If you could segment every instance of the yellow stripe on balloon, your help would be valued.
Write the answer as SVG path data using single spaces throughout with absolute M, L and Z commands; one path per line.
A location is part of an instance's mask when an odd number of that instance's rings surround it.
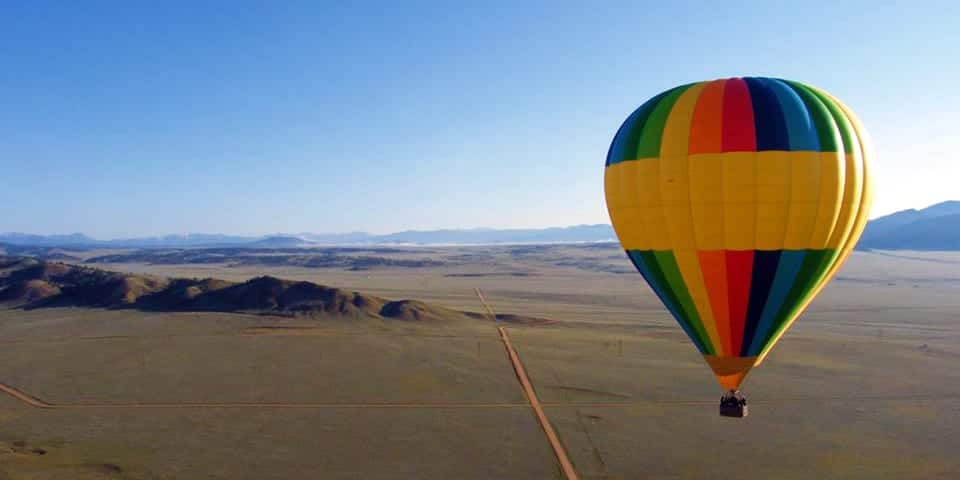
M 695 154 L 689 157 L 691 211 L 695 225 L 696 244 L 699 250 L 715 251 L 725 249 L 724 201 L 723 188 L 723 157 L 730 154 L 722 153 Z
M 724 229 L 724 248 L 730 250 L 756 250 L 757 186 L 757 152 L 729 152 L 721 156 L 721 165 Z
M 694 230 L 693 244 L 700 250 L 801 249 L 840 248 L 840 244 L 852 234 L 855 222 L 854 213 L 860 191 L 861 173 L 849 178 L 844 172 L 854 164 L 854 156 L 833 152 L 781 151 L 715 153 L 660 159 L 660 189 L 662 204 L 675 247 L 689 248 L 688 232 Z M 839 198 L 842 193 L 847 207 L 842 210 Z
M 688 156 L 690 127 L 697 101 L 706 83 L 690 86 L 676 101 L 665 123 L 661 140 L 660 161 L 660 191 L 663 204 L 663 217 L 667 227 L 667 233 L 681 276 L 711 343 L 719 352 L 722 346 L 700 266 L 695 231 L 697 227 L 691 206 L 690 161 Z
M 692 249 L 680 249 L 673 252 L 679 269 L 690 296 L 696 308 L 705 330 L 715 350 L 718 354 L 722 352 L 726 353 L 718 332 L 717 323 L 713 313 L 701 268 L 697 251 Z
M 862 189 L 861 198 L 852 234 L 843 248 L 849 255 L 866 226 L 873 197 L 873 187 L 872 178 L 868 171 L 868 160 L 872 154 L 872 145 L 869 134 L 855 113 L 842 102 L 828 93 L 823 93 L 831 98 L 844 113 L 853 126 L 857 138 L 860 155 L 860 169 Z
M 817 224 L 821 201 L 822 162 L 820 152 L 796 151 L 789 154 L 790 159 L 789 202 L 787 210 L 787 221 L 781 248 L 791 250 L 810 249 L 812 236 Z
M 810 249 L 825 249 L 836 227 L 840 213 L 845 181 L 845 158 L 842 152 L 821 152 L 819 156 L 820 162 L 820 181 L 819 204 L 814 229 L 808 244 Z
M 835 248 L 841 251 L 840 264 L 848 253 L 842 254 L 846 247 L 851 241 L 855 242 L 860 236 L 855 234 L 857 223 L 863 209 L 865 182 L 865 160 L 864 155 L 870 148 L 863 137 L 867 134 L 861 123 L 845 105 L 836 98 L 824 91 L 815 87 L 809 87 L 813 90 L 824 97 L 829 98 L 843 113 L 841 120 L 848 124 L 852 130 L 854 142 L 850 145 L 843 145 L 849 148 L 849 153 L 845 154 L 846 163 L 844 196 L 838 221 L 837 230 L 828 242 L 828 248 Z
M 800 152 L 772 151 L 763 151 L 756 154 L 756 237 L 754 247 L 760 250 L 779 250 L 783 249 L 790 212 L 791 182 L 792 159 Z
M 692 120 L 697 101 L 707 82 L 701 82 L 690 87 L 677 99 L 665 123 L 661 139 L 660 158 L 676 156 L 686 156 L 689 151 L 690 133 Z
M 643 159 L 632 161 L 621 162 L 605 168 L 605 186 L 608 209 L 614 227 L 624 249 L 650 250 L 658 248 L 662 250 L 669 248 L 669 242 L 657 237 L 665 230 L 659 188 L 659 161 L 655 159 Z
M 687 155 L 660 158 L 660 176 L 659 187 L 661 194 L 663 213 L 667 229 L 664 233 L 670 238 L 670 249 L 692 249 L 696 248 L 693 218 L 691 211 L 690 192 L 690 181 L 688 159 Z
M 702 83 L 690 87 L 678 98 L 665 122 L 661 143 L 659 188 L 664 209 L 663 213 L 672 249 L 692 249 L 696 248 L 693 217 L 690 208 L 691 199 L 690 195 L 688 150 L 690 125 L 698 97 L 706 84 Z
M 854 226 L 859 205 L 862 199 L 863 181 L 863 162 L 861 156 L 857 153 L 844 154 L 844 185 L 842 199 L 836 225 L 827 243 L 827 249 L 841 249 L 849 238 Z
M 620 190 L 619 178 L 611 173 L 614 170 L 610 167 L 606 167 L 604 170 L 604 190 L 607 208 L 609 210 L 614 208 L 623 206 L 623 199 Z

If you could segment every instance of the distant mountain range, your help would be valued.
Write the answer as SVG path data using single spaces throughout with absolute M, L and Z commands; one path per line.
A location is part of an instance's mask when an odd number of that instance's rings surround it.
M 0 244 L 42 247 L 83 248 L 155 248 L 222 247 L 280 248 L 338 245 L 446 245 L 491 244 L 531 244 L 616 241 L 616 236 L 610 225 L 599 224 L 537 229 L 491 229 L 487 228 L 407 231 L 381 235 L 358 232 L 335 234 L 320 234 L 308 233 L 271 235 L 258 237 L 215 234 L 193 234 L 110 240 L 98 240 L 79 233 L 47 236 L 18 233 L 0 234 Z M 865 249 L 914 250 L 960 250 L 960 201 L 947 201 L 922 209 L 909 209 L 871 220 L 857 248 Z
M 868 225 L 858 245 L 859 249 L 916 250 L 960 250 L 960 201 L 945 201 L 920 210 L 913 209 L 905 210 L 872 220 Z
M 0 243 L 25 246 L 50 247 L 179 248 L 183 247 L 246 246 L 253 248 L 270 248 L 327 245 L 394 245 L 398 244 L 419 245 L 460 244 L 558 243 L 614 241 L 616 237 L 610 225 L 599 224 L 539 229 L 476 229 L 416 231 L 406 231 L 382 235 L 376 235 L 363 232 L 356 232 L 337 234 L 317 234 L 309 233 L 272 235 L 257 237 L 203 234 L 170 235 L 158 237 L 106 240 L 98 240 L 79 233 L 67 235 L 51 235 L 47 236 L 17 233 L 0 234 Z
M 109 240 L 98 240 L 80 233 L 64 235 L 39 235 L 19 233 L 0 233 L 0 243 L 28 246 L 61 247 L 114 247 L 123 248 L 178 247 L 224 245 L 234 245 L 255 242 L 266 237 L 248 237 L 217 234 L 201 234 L 169 235 L 158 237 L 151 237 Z

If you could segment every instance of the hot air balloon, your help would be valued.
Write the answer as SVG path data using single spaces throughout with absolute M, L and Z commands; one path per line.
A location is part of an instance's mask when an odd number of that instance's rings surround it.
M 721 415 L 745 416 L 747 403 L 738 390 L 748 372 L 763 361 L 774 345 L 832 277 L 852 251 L 867 222 L 872 192 L 867 160 L 870 150 L 864 129 L 851 110 L 827 92 L 798 82 L 772 78 L 731 78 L 689 84 L 670 89 L 650 99 L 628 116 L 613 139 L 605 165 L 605 195 L 611 222 L 628 257 L 708 363 L 725 392 L 721 400 Z

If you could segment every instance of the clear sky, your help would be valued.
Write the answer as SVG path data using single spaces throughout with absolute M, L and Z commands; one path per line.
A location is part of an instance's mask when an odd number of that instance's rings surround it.
M 626 116 L 648 97 L 681 83 L 731 76 L 764 75 L 795 79 L 825 88 L 856 110 L 874 138 L 877 197 L 872 216 L 960 197 L 960 155 L 958 75 L 960 7 L 953 2 L 793 2 L 578 2 L 358 2 L 363 8 L 316 1 L 12 2 L 0 2 L 0 231 L 51 233 L 83 232 L 102 238 L 194 232 L 245 234 L 398 230 L 471 227 L 537 227 L 608 222 L 602 184 L 604 158 L 613 135 Z

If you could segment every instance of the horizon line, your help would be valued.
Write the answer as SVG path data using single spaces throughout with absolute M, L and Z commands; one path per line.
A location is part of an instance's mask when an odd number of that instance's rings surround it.
M 159 239 L 175 237 L 205 236 L 216 237 L 231 237 L 249 239 L 260 239 L 274 237 L 296 237 L 308 235 L 315 236 L 337 236 L 364 235 L 372 237 L 378 237 L 411 233 L 460 232 L 468 232 L 489 231 L 494 232 L 517 231 L 533 231 L 557 229 L 569 229 L 581 227 L 613 227 L 610 223 L 586 223 L 561 226 L 533 227 L 470 227 L 398 230 L 385 233 L 373 233 L 362 230 L 323 233 L 304 231 L 294 233 L 288 232 L 272 232 L 260 234 L 205 232 L 166 233 L 162 234 L 129 236 L 95 237 L 82 232 L 58 233 L 34 233 L 19 231 L 0 231 L 0 237 L 5 236 L 67 237 L 83 237 L 87 240 L 102 242 Z

